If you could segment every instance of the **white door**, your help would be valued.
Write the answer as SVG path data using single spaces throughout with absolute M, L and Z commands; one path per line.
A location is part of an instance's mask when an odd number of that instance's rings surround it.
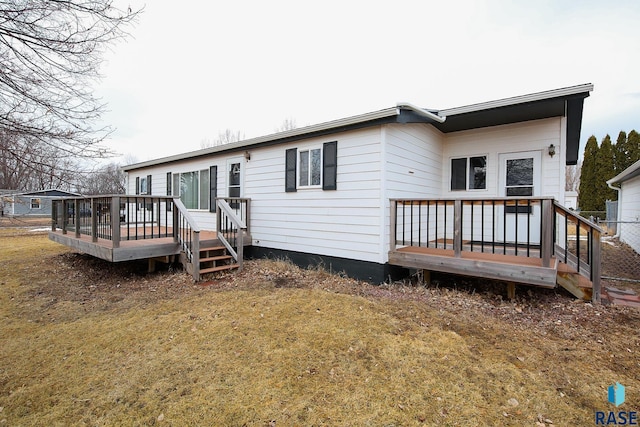
M 507 153 L 499 154 L 499 191 L 501 196 L 510 198 L 540 196 L 541 174 L 541 151 L 536 151 L 527 152 Z M 498 217 L 498 233 L 508 242 L 522 244 L 528 243 L 535 245 L 540 245 L 540 231 L 541 207 L 539 202 L 533 202 L 528 206 L 525 200 L 519 199 L 517 205 L 510 201 L 507 207 L 501 207 Z

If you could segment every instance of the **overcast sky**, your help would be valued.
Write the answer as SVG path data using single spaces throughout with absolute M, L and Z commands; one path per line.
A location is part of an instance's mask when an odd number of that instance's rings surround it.
M 445 1 L 321 1 L 205 1 L 195 2 L 119 0 L 145 10 L 127 41 L 113 46 L 102 69 L 104 78 L 97 89 L 110 111 L 102 119 L 116 129 L 107 145 L 131 160 L 140 161 L 200 149 L 203 140 L 213 140 L 226 129 L 243 132 L 246 138 L 273 133 L 285 119 L 294 119 L 299 127 L 391 107 L 403 100 L 426 108 L 443 109 L 592 82 L 596 89 L 585 101 L 581 145 L 592 133 L 600 140 L 609 132 L 614 141 L 620 130 L 640 129 L 640 1 L 633 1 Z

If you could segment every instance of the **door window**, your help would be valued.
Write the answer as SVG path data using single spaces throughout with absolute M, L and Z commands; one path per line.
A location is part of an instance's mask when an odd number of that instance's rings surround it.
M 240 197 L 241 193 L 241 163 L 229 163 L 229 172 L 228 197 Z
M 506 177 L 505 196 L 533 196 L 534 192 L 534 158 L 522 158 L 518 159 L 506 159 Z

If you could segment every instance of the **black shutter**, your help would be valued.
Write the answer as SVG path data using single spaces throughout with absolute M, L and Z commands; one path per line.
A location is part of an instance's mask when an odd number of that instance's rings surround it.
M 136 177 L 135 186 L 136 187 L 135 194 L 138 195 L 140 194 L 140 177 Z
M 217 185 L 217 166 L 211 166 L 209 170 L 210 199 L 210 212 L 216 212 Z
M 337 141 L 323 143 L 323 190 L 337 190 Z
M 145 194 L 151 195 L 152 193 L 152 175 L 147 175 L 147 193 Z
M 167 196 L 171 196 L 172 194 L 172 174 L 171 172 L 167 172 L 166 175 L 166 194 Z
M 286 149 L 286 162 L 285 167 L 286 171 L 285 178 L 285 192 L 296 192 L 296 172 L 297 148 Z

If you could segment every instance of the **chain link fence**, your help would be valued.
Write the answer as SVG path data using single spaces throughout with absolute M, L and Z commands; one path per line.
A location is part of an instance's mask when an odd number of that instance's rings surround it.
M 615 287 L 632 288 L 640 292 L 640 221 L 617 221 L 603 220 L 597 219 L 598 225 L 604 229 L 606 233 L 602 240 L 602 279 L 609 285 Z

